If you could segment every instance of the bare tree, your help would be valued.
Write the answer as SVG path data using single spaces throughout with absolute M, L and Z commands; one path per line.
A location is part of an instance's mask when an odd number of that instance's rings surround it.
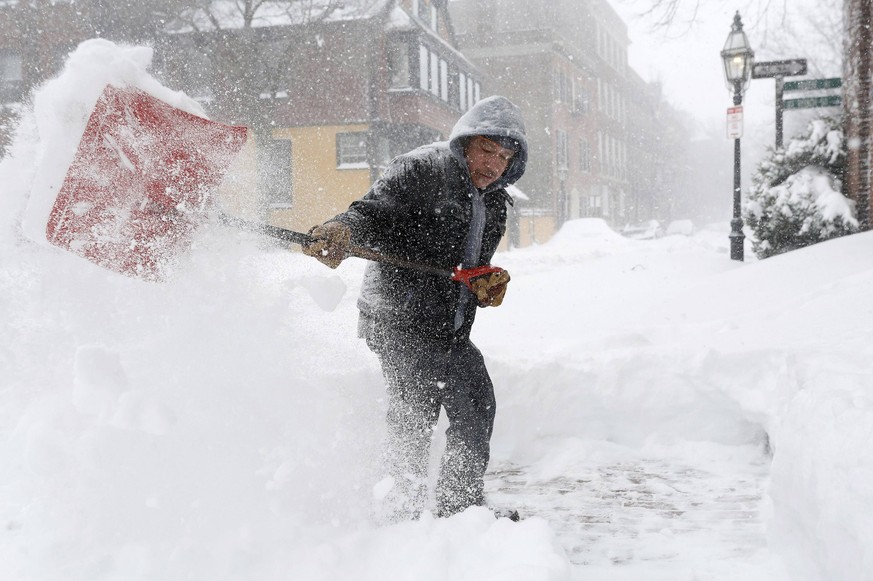
M 765 46 L 769 52 L 787 57 L 799 57 L 808 59 L 809 74 L 816 76 L 839 76 L 841 70 L 843 57 L 843 42 L 845 34 L 842 15 L 843 0 L 819 0 L 815 5 L 797 9 L 787 18 L 783 19 L 781 26 L 774 28 L 768 35 Z
M 617 1 L 636 5 L 639 15 L 650 23 L 652 29 L 668 36 L 680 36 L 686 33 L 698 20 L 702 8 L 706 0 L 650 0 L 643 2 L 636 0 L 617 0 Z M 744 16 L 744 20 L 751 28 L 762 27 L 766 29 L 772 23 L 770 21 L 773 14 L 785 15 L 788 5 L 788 0 L 743 0 L 737 3 L 737 8 Z

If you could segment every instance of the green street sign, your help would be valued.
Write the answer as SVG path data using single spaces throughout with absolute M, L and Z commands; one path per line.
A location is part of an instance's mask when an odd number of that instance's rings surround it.
M 832 96 L 814 97 L 783 100 L 783 105 L 785 109 L 800 109 L 822 107 L 832 107 L 841 105 L 841 96 L 837 95 L 830 95 Z
M 783 91 L 800 91 L 837 88 L 841 87 L 841 78 L 827 78 L 825 79 L 815 79 L 785 82 L 783 86 Z

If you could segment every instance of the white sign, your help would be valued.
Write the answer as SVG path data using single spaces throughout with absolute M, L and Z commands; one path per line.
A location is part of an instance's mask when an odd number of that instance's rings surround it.
M 741 106 L 727 108 L 727 139 L 738 139 L 742 137 L 743 129 L 743 110 Z

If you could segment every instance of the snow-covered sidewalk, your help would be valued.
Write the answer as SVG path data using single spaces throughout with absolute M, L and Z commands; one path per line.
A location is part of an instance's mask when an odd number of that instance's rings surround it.
M 577 579 L 685 579 L 777 581 L 786 577 L 768 551 L 762 507 L 769 462 L 756 447 L 726 450 L 710 450 L 717 457 L 695 458 L 641 456 L 617 446 L 605 447 L 596 452 L 578 442 L 577 447 L 587 458 L 578 463 L 573 474 L 538 476 L 536 468 L 508 463 L 492 467 L 486 484 L 490 500 L 500 505 L 517 507 L 523 515 L 547 518 L 574 567 Z M 684 450 L 674 450 L 679 457 Z M 725 457 L 740 454 L 743 458 Z

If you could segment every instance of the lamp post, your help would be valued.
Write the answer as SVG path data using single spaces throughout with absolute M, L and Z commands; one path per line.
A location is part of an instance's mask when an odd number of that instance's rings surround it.
M 744 31 L 739 12 L 736 12 L 731 29 L 721 54 L 724 64 L 725 77 L 728 88 L 733 94 L 733 105 L 738 108 L 742 102 L 742 97 L 750 82 L 754 53 L 749 44 L 748 39 Z M 733 217 L 731 221 L 730 246 L 731 259 L 742 261 L 744 257 L 744 244 L 743 223 L 741 215 L 740 141 L 738 135 L 734 141 L 734 174 Z

